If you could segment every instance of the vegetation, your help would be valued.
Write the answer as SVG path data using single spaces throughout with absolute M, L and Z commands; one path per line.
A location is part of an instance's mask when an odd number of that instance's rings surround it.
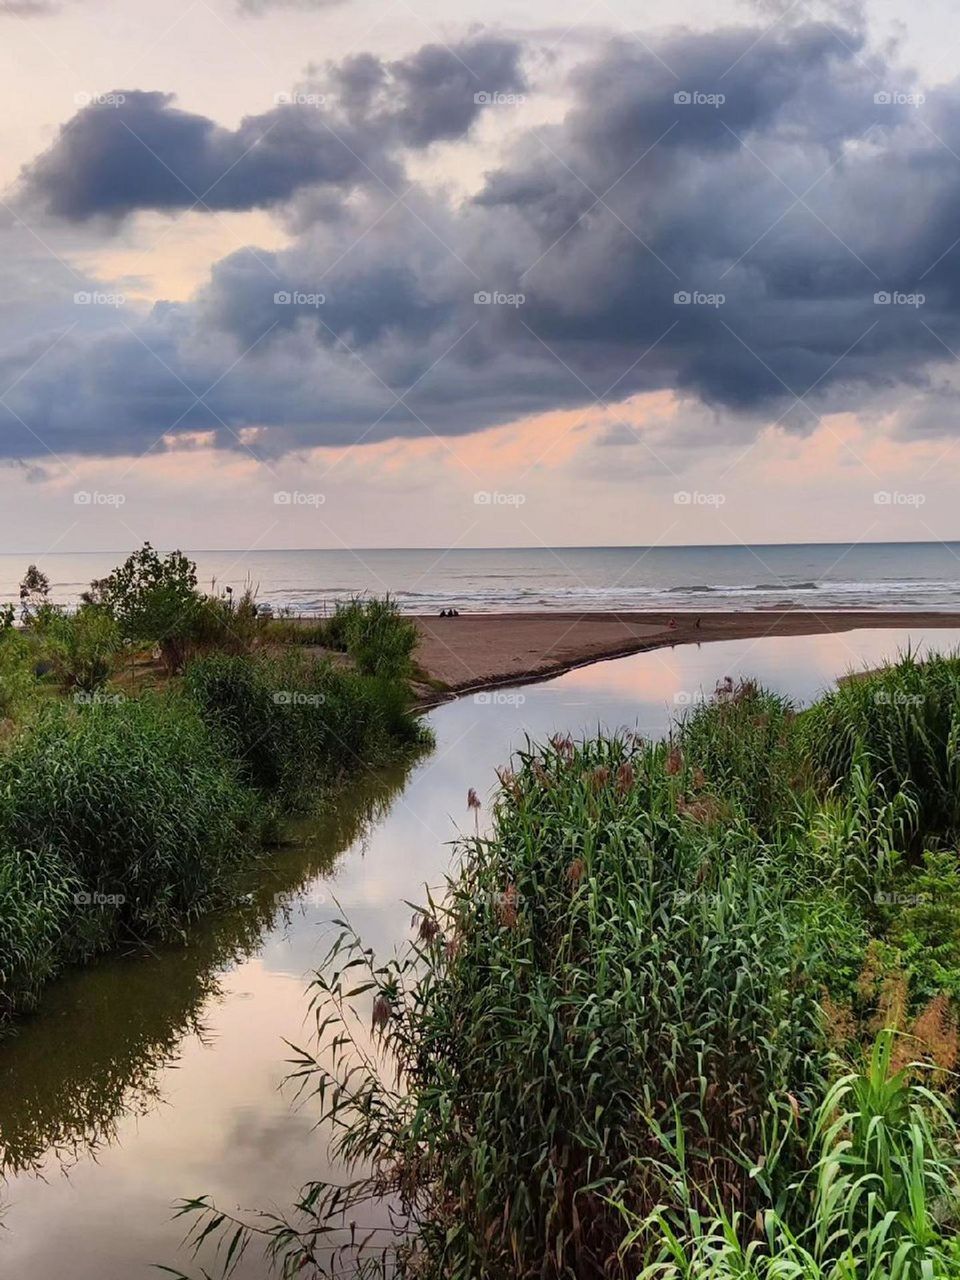
M 15 1013 L 34 1006 L 43 985 L 61 968 L 122 942 L 176 936 L 193 916 L 234 895 L 239 875 L 293 807 L 317 802 L 352 772 L 372 768 L 425 741 L 425 734 L 409 709 L 409 690 L 393 633 L 408 625 L 389 609 L 364 637 L 364 663 L 335 666 L 298 651 L 263 646 L 263 625 L 252 592 L 206 596 L 197 590 L 195 566 L 178 551 L 161 557 L 147 543 L 107 578 L 95 583 L 78 609 L 70 614 L 49 602 L 49 583 L 32 565 L 21 589 L 21 627 L 7 619 L 0 633 L 0 1034 Z M 157 645 L 168 677 L 158 689 L 118 682 L 126 657 L 134 661 L 142 644 Z
M 490 836 L 468 839 L 444 897 L 424 905 L 411 947 L 380 964 L 345 923 L 315 981 L 316 1044 L 298 1052 L 295 1079 L 315 1100 L 350 1182 L 309 1184 L 290 1219 L 265 1215 L 248 1224 L 193 1199 L 194 1244 L 219 1237 L 228 1265 L 258 1232 L 283 1276 L 356 1274 L 491 1280 L 538 1277 L 716 1280 L 960 1280 L 954 1069 L 960 1057 L 955 994 L 958 989 L 956 822 L 948 792 L 956 759 L 953 716 L 937 700 L 953 696 L 960 658 L 920 664 L 908 655 L 895 668 L 849 684 L 802 715 L 749 682 L 724 690 L 677 725 L 669 741 L 651 745 L 627 736 L 529 746 L 501 776 Z M 872 707 L 911 708 L 911 715 L 872 716 Z M 359 1000 L 369 1009 L 369 1034 L 353 1015 Z

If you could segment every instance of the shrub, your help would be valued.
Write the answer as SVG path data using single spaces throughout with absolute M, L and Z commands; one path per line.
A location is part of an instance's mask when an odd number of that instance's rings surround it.
M 624 1232 L 616 1199 L 648 1212 L 662 1198 L 664 1145 L 687 1133 L 693 1177 L 703 1196 L 723 1193 L 748 1210 L 760 1194 L 747 1169 L 764 1153 L 770 1119 L 811 1105 L 825 1077 L 826 1056 L 812 971 L 823 948 L 748 821 L 734 810 L 721 822 L 705 798 L 689 798 L 690 777 L 669 746 L 641 749 L 620 738 L 522 752 L 518 772 L 504 774 L 492 840 L 469 840 L 442 907 L 431 904 L 420 917 L 418 944 L 381 968 L 349 931 L 338 940 L 316 980 L 317 1051 L 303 1054 L 296 1073 L 305 1089 L 315 1089 L 348 1172 L 372 1162 L 374 1172 L 339 1186 L 312 1184 L 301 1202 L 303 1231 L 277 1227 L 274 1241 L 293 1275 L 316 1239 L 369 1199 L 391 1194 L 405 1213 L 410 1244 L 400 1244 L 397 1274 L 433 1276 L 608 1275 Z M 382 1076 L 371 1056 L 355 1057 L 349 999 L 369 991 L 387 1063 Z M 771 1184 L 783 1179 L 772 1162 L 767 1174 Z M 798 1145 L 795 1129 L 779 1158 Z
M 338 604 L 334 614 L 325 625 L 327 645 L 348 652 L 360 673 L 396 680 L 405 680 L 411 675 L 412 657 L 418 641 L 416 624 L 401 614 L 396 603 L 388 596 L 382 599 L 356 597 L 347 603 Z
M 203 599 L 197 588 L 196 565 L 178 550 L 162 557 L 146 541 L 142 548 L 132 554 L 106 578 L 93 582 L 84 603 L 104 606 L 115 617 L 124 639 L 158 645 L 165 664 L 172 671 L 179 670 L 185 662 Z
M 287 617 L 266 619 L 263 630 L 264 639 L 280 644 L 336 648 L 344 648 L 340 643 L 332 644 L 328 629 L 328 624 L 322 620 L 308 621 Z
M 0 852 L 0 1031 L 13 1014 L 33 1008 L 44 984 L 57 973 L 70 953 L 69 932 L 75 912 L 74 896 L 80 891 L 81 883 L 53 850 L 23 851 L 4 847 Z
M 90 692 L 100 689 L 109 678 L 121 646 L 119 626 L 111 613 L 101 606 L 84 604 L 72 615 L 58 614 L 45 623 L 42 629 L 44 651 L 52 662 L 59 679 L 65 687 Z
M 37 684 L 33 668 L 34 664 L 30 648 L 23 636 L 14 630 L 0 632 L 0 721 L 17 720 L 35 696 Z
M 277 657 L 247 657 L 216 654 L 193 661 L 186 672 L 186 687 L 209 727 L 250 784 L 264 790 L 279 790 L 291 799 L 354 769 L 378 763 L 399 744 L 420 739 L 419 725 L 406 709 L 405 689 L 315 662 L 296 651 Z
M 734 800 L 763 834 L 771 834 L 783 823 L 793 821 L 796 806 L 795 791 L 799 768 L 795 740 L 795 712 L 789 701 L 758 687 L 753 681 L 743 681 L 728 691 L 719 691 L 709 702 L 703 703 L 682 719 L 677 739 L 684 754 L 702 770 L 717 792 Z

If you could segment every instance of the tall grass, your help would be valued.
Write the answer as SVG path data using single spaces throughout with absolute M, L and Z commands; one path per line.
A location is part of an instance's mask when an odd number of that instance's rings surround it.
M 415 623 L 402 615 L 395 601 L 388 596 L 383 598 L 371 597 L 355 597 L 347 603 L 338 603 L 334 613 L 325 624 L 326 643 L 331 647 L 347 652 L 361 673 L 388 679 L 406 679 L 411 675 L 413 655 L 418 641 L 418 633 Z
M 630 1233 L 626 1247 L 644 1245 L 652 1256 L 638 1280 L 794 1280 L 946 1280 L 960 1276 L 960 1250 L 957 1239 L 960 1187 L 957 1156 L 958 1129 L 944 1099 L 892 1069 L 893 1035 L 888 1031 L 878 1036 L 866 1061 L 837 1080 L 821 1102 L 811 1146 L 816 1158 L 781 1198 L 751 1221 L 722 1204 L 708 1217 L 695 1210 L 686 1171 L 681 1169 L 675 1189 L 687 1203 L 679 1210 L 660 1208 Z
M 398 682 L 372 679 L 313 660 L 296 651 L 276 657 L 262 656 L 253 659 L 219 654 L 195 661 L 187 670 L 186 689 L 212 732 L 251 786 L 278 791 L 288 801 L 359 768 L 368 768 L 384 760 L 398 745 L 415 743 L 423 738 L 420 724 L 408 710 L 406 686 Z
M 369 769 L 426 737 L 408 709 L 406 685 L 316 664 L 295 653 L 279 659 L 218 654 L 194 662 L 181 687 L 131 698 L 103 691 L 67 702 L 51 699 L 0 753 L 0 1031 L 13 1012 L 33 1006 L 41 986 L 63 966 L 120 942 L 175 935 L 198 913 L 230 898 L 238 871 L 248 864 L 288 811 L 360 769 Z M 4 654 L 19 654 L 19 638 L 0 639 L 0 672 Z
M 933 656 L 922 662 L 909 652 L 896 663 L 869 674 L 848 678 L 804 715 L 805 749 L 814 767 L 820 769 L 827 781 L 844 789 L 857 765 L 869 768 L 873 793 L 881 802 L 903 793 L 917 806 L 912 839 L 938 837 L 948 839 L 960 833 L 960 656 Z
M 816 981 L 830 970 L 839 910 L 821 911 L 788 876 L 796 851 L 764 843 L 735 796 L 716 794 L 692 753 L 692 734 L 684 750 L 666 743 L 651 747 L 621 737 L 527 749 L 502 779 L 493 838 L 468 840 L 445 899 L 421 914 L 417 944 L 380 967 L 349 930 L 337 940 L 315 983 L 318 1045 L 297 1063 L 301 1086 L 315 1095 L 351 1182 L 309 1186 L 295 1222 L 264 1227 L 286 1276 L 305 1266 L 335 1275 L 352 1251 L 330 1248 L 330 1231 L 388 1195 L 403 1226 L 389 1256 L 398 1276 L 595 1277 L 626 1274 L 643 1263 L 639 1249 L 618 1260 L 625 1230 L 618 1202 L 648 1214 L 666 1194 L 664 1156 L 682 1137 L 701 1208 L 714 1198 L 752 1216 L 769 1188 L 783 1189 L 802 1147 L 794 1112 L 810 1112 L 825 1084 L 828 1066 Z M 348 1016 L 350 1002 L 362 994 L 373 1000 L 376 1049 L 371 1055 Z M 759 1161 L 765 1168 L 763 1184 L 749 1173 Z M 770 1129 L 783 1135 L 772 1158 Z M 350 1257 L 376 1272 L 376 1260 Z

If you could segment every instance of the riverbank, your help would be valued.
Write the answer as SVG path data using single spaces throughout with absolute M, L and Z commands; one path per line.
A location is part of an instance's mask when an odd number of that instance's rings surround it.
M 453 694 L 546 678 L 594 662 L 673 645 L 713 641 L 832 633 L 865 628 L 960 628 L 960 613 L 879 610 L 825 611 L 796 610 L 783 612 L 755 611 L 680 613 L 651 612 L 474 614 L 447 618 L 420 615 L 414 618 L 421 636 L 415 657 L 426 680 L 420 691 L 420 706 L 429 706 Z
M 113 955 L 71 970 L 47 988 L 39 1007 L 0 1048 L 0 1140 L 13 1163 L 4 1191 L 3 1273 L 91 1280 L 139 1275 L 154 1262 L 219 1276 L 214 1259 L 196 1262 L 179 1249 L 186 1223 L 172 1217 L 171 1205 L 186 1195 L 206 1193 L 223 1206 L 293 1205 L 303 1184 L 314 1179 L 344 1180 L 344 1170 L 328 1152 L 329 1126 L 316 1127 L 316 1107 L 294 1105 L 295 1083 L 282 1088 L 289 1071 L 290 1046 L 308 1038 L 303 991 L 339 918 L 353 920 L 376 955 L 385 958 L 412 936 L 410 903 L 426 901 L 424 885 L 443 886 L 453 858 L 450 842 L 460 831 L 489 833 L 496 773 L 529 738 L 543 743 L 557 731 L 579 737 L 602 725 L 637 727 L 650 742 L 668 733 L 676 690 L 710 689 L 726 671 L 751 673 L 806 706 L 849 665 L 876 667 L 907 644 L 906 632 L 863 631 L 847 635 L 751 641 L 637 654 L 617 662 L 588 666 L 523 689 L 523 701 L 495 698 L 479 710 L 471 697 L 448 700 L 427 717 L 437 748 L 421 765 L 391 765 L 384 789 L 364 770 L 318 826 L 307 819 L 286 845 L 255 865 L 254 900 L 203 917 L 189 927 L 186 943 L 134 955 Z M 352 812 L 356 785 L 360 809 L 372 798 L 378 810 L 358 835 L 327 825 Z M 241 1261 L 233 1280 L 264 1280 L 267 1269 L 255 1244 Z M 373 992 L 356 998 L 362 1028 L 371 1026 Z M 960 633 L 943 631 L 927 635 L 948 650 L 960 641 Z M 477 812 L 466 807 L 471 785 L 484 806 Z

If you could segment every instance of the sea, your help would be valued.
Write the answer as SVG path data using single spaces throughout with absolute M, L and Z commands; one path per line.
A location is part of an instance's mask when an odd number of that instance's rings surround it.
M 196 561 L 201 587 L 214 590 L 254 588 L 259 600 L 279 611 L 320 616 L 330 613 L 336 602 L 357 594 L 390 594 L 405 612 L 430 614 L 451 607 L 466 613 L 629 610 L 688 611 L 776 609 L 825 609 L 960 610 L 960 543 L 909 543 L 805 544 L 657 547 L 552 547 L 487 549 L 185 550 Z M 0 553 L 0 604 L 17 599 L 19 581 L 29 563 L 36 563 L 51 579 L 51 599 L 66 606 L 74 605 L 91 580 L 106 575 L 126 554 L 115 552 Z

